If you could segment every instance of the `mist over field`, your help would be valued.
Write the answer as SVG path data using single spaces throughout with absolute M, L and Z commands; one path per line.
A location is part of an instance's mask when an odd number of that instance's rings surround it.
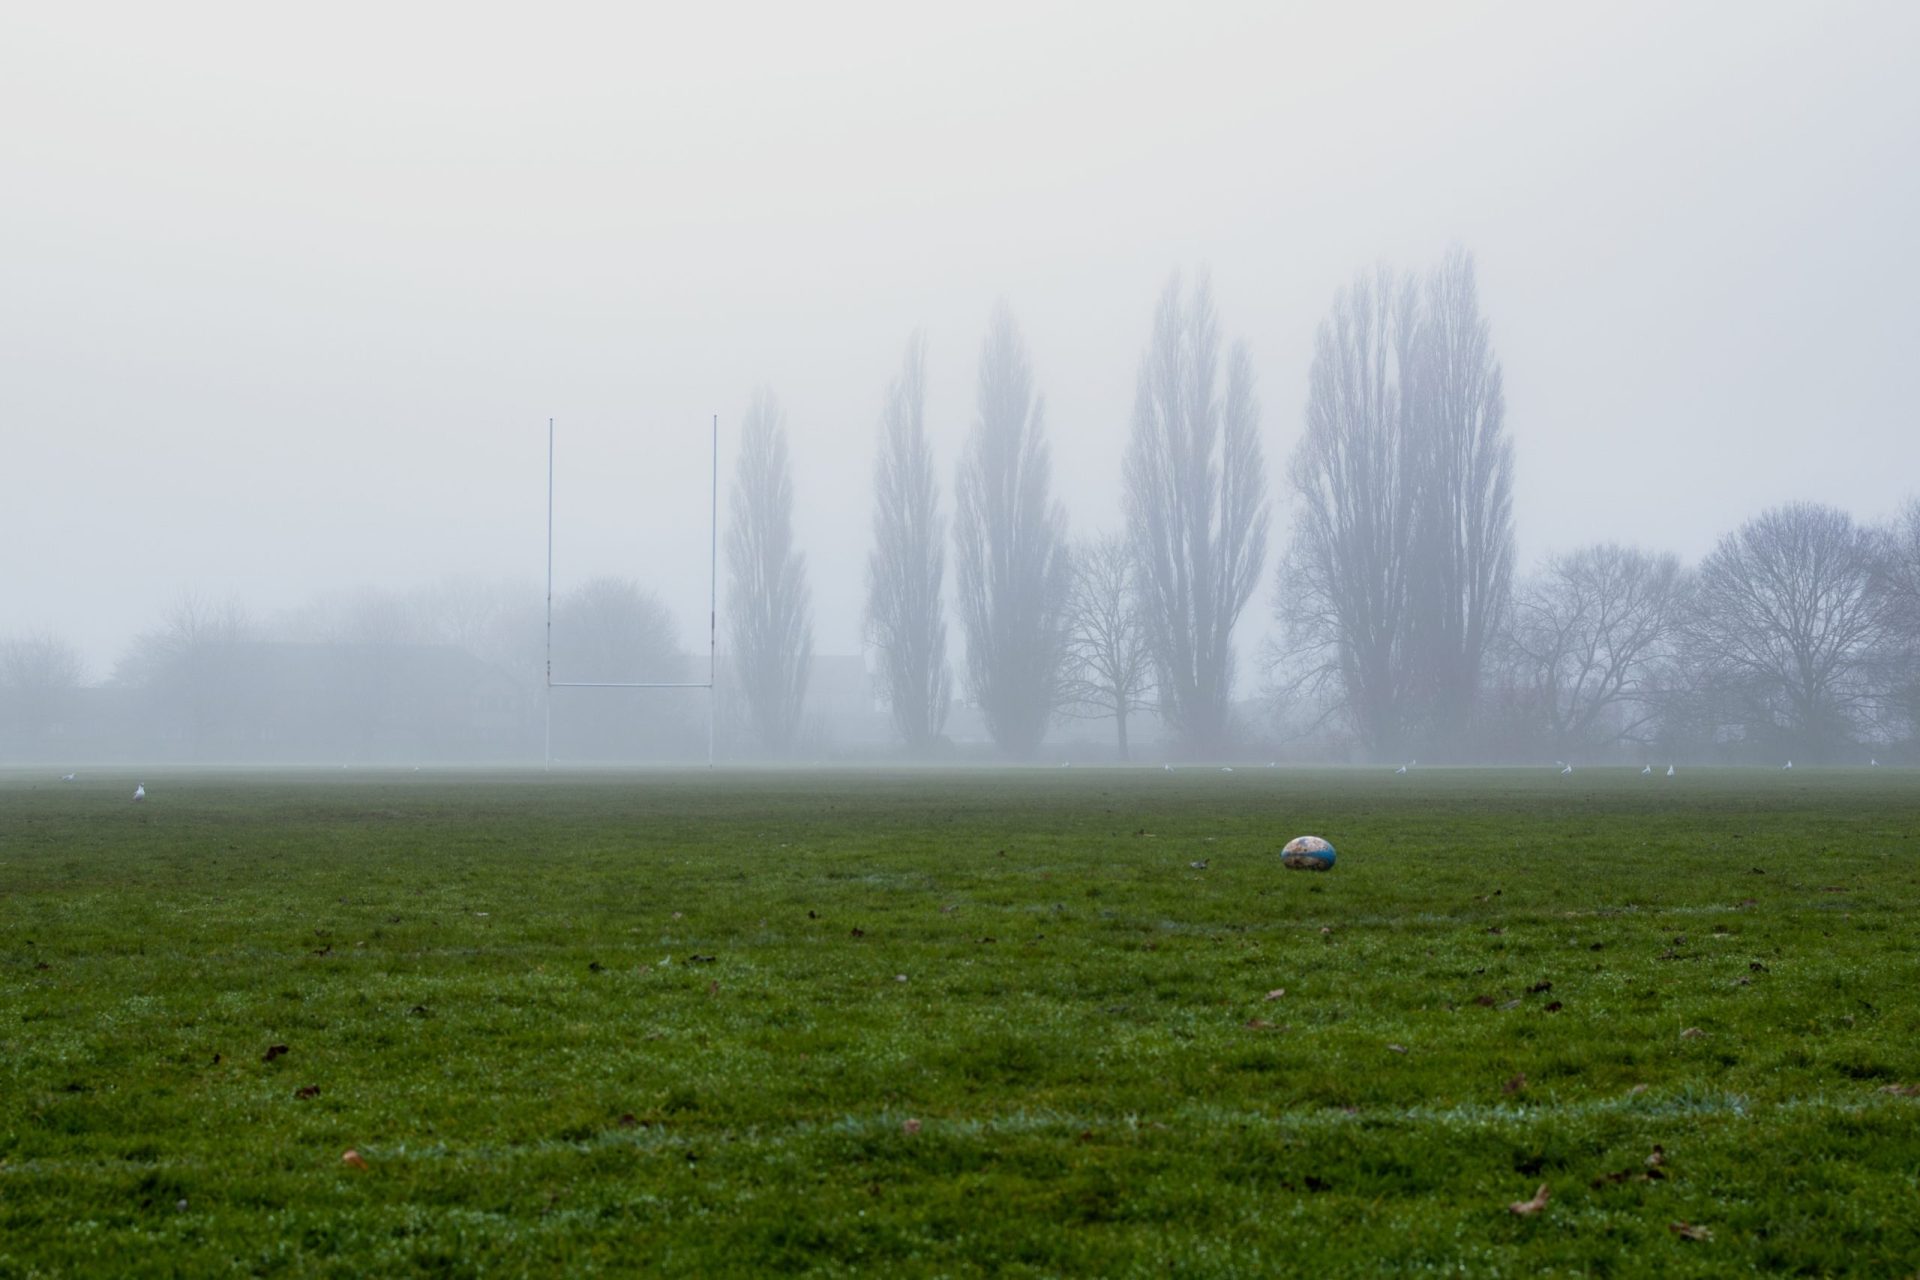
M 1920 760 L 1920 438 L 1905 371 L 1920 340 L 1920 13 L 1907 6 L 982 6 L 936 17 L 883 6 L 475 9 L 349 5 L 294 15 L 241 4 L 13 6 L 0 15 L 0 759 L 62 770 L 97 761 L 352 762 L 705 760 L 707 690 L 547 689 L 555 682 L 703 684 L 717 670 L 712 744 L 721 759 L 1526 761 L 1888 764 Z M 546 612 L 548 421 L 554 422 L 553 610 Z

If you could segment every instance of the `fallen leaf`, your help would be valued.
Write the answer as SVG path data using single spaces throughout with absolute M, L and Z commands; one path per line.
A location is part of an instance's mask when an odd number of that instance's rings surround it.
M 1409 1052 L 1406 1046 L 1394 1043 L 1390 1043 L 1386 1046 L 1389 1051 L 1401 1054 L 1405 1054 Z
M 1332 929 L 1327 926 L 1323 926 L 1320 930 L 1321 935 L 1329 935 L 1332 933 Z
M 1564 1007 L 1563 1002 L 1555 1000 L 1544 1006 L 1545 1012 L 1554 1013 L 1561 1011 Z
M 1551 991 L 1553 987 L 1553 983 L 1548 980 L 1541 980 L 1529 986 L 1527 989 L 1528 994 L 1536 994 Z
M 1254 1018 L 1249 1020 L 1244 1024 L 1247 1028 L 1257 1030 L 1284 1030 L 1284 1026 L 1262 1018 Z
M 1196 860 L 1189 863 L 1190 868 L 1199 870 L 1203 870 L 1207 869 L 1208 864 L 1206 860 Z
M 1645 1083 L 1637 1083 L 1628 1090 L 1628 1095 L 1633 1096 L 1641 1094 L 1647 1091 L 1648 1087 Z
M 590 972 L 597 973 L 604 971 L 604 966 L 597 961 L 591 961 L 588 966 Z
M 1706 1034 L 1700 1027 L 1690 1027 L 1683 1030 L 1680 1034 L 1680 1038 L 1685 1039 L 1701 1038 Z
M 1901 1097 L 1920 1097 L 1920 1085 L 1912 1084 L 1900 1084 L 1896 1083 L 1885 1086 L 1879 1091 Z
M 1285 988 L 1280 988 L 1269 991 L 1264 997 L 1264 1000 L 1269 1001 L 1277 1000 L 1284 997 L 1286 994 Z
M 1519 1073 L 1505 1082 L 1503 1086 L 1503 1092 L 1510 1094 L 1516 1094 L 1524 1090 L 1528 1082 L 1525 1073 Z
M 628 1129 L 637 1127 L 639 1123 L 636 1116 L 632 1113 L 625 1113 L 619 1117 L 617 1123 L 618 1127 Z
M 290 1052 L 289 1046 L 282 1044 L 277 1044 L 268 1047 L 263 1056 L 262 1061 L 270 1063 Z
M 708 993 L 711 996 L 719 994 L 721 988 L 717 979 L 709 982 Z
M 691 964 L 710 964 L 715 962 L 716 957 L 710 955 L 690 954 L 687 958 L 687 962 Z
M 1692 1224 L 1682 1221 L 1670 1223 L 1668 1229 L 1679 1238 L 1692 1241 L 1710 1241 L 1714 1238 L 1711 1229 L 1705 1226 Z
M 850 932 L 850 936 L 854 938 L 860 938 L 865 936 L 865 931 L 858 927 L 853 927 Z
M 1475 1005 L 1483 1007 L 1493 1007 L 1496 1003 L 1495 998 L 1489 994 L 1482 994 L 1474 997 L 1473 1002 Z
M 909 1118 L 903 1122 L 902 1129 L 904 1133 L 910 1135 L 917 1134 L 921 1129 L 921 1121 L 916 1118 Z
M 364 1170 L 368 1169 L 368 1164 L 356 1150 L 348 1149 L 341 1158 L 342 1163 L 354 1169 Z
M 1651 1153 L 1644 1162 L 1648 1168 L 1657 1168 L 1665 1164 L 1665 1159 L 1663 1147 L 1657 1144 L 1653 1148 Z
M 417 1004 L 409 1009 L 409 1016 L 422 1017 L 422 1018 L 431 1016 L 430 1012 L 426 1006 Z
M 1519 1216 L 1528 1216 L 1541 1211 L 1547 1204 L 1550 1194 L 1548 1185 L 1542 1182 L 1530 1200 L 1511 1202 L 1508 1207 L 1510 1212 Z

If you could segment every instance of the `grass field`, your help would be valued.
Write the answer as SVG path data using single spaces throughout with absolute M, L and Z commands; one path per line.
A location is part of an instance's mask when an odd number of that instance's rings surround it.
M 1631 773 L 1074 770 L 938 774 L 144 776 L 151 799 L 131 805 L 132 775 L 0 781 L 0 1274 L 735 1274 L 772 1272 L 1047 1275 L 1914 1273 L 1920 1266 L 1920 1031 L 1920 779 L 1908 771 Z M 1274 851 L 1310 831 L 1342 851 L 1330 874 L 1283 872 Z M 1551 1199 L 1529 1216 L 1508 1211 L 1545 1183 Z

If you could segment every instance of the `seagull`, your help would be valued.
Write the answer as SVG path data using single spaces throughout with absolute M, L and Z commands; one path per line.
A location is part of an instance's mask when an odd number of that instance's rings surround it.
M 1234 771 L 1231 766 L 1223 766 L 1221 771 L 1225 773 L 1230 773 Z
M 1651 776 L 1653 772 L 1649 763 L 1643 767 L 1642 776 Z
M 143 784 L 137 784 L 136 789 L 131 799 L 136 802 L 142 801 L 146 798 L 146 793 Z
M 1564 764 L 1560 771 L 1561 775 L 1565 776 L 1573 774 L 1574 770 L 1570 764 Z
M 1396 776 L 1406 775 L 1408 772 L 1408 766 L 1403 764 L 1395 770 Z
M 1174 771 L 1173 766 L 1169 763 L 1163 763 L 1163 770 L 1170 773 Z
M 61 782 L 72 782 L 76 780 L 76 773 L 69 773 L 61 776 Z
M 1877 758 L 1870 758 L 1870 767 L 1878 767 L 1878 763 Z M 72 777 L 69 774 L 69 779 Z
M 1783 771 L 1787 771 L 1793 769 L 1793 764 L 1791 760 L 1788 760 L 1783 767 Z
M 1277 767 L 1277 761 L 1270 761 L 1267 766 L 1270 770 Z
M 1671 778 L 1675 777 L 1675 768 L 1671 763 L 1666 771 L 1666 777 Z

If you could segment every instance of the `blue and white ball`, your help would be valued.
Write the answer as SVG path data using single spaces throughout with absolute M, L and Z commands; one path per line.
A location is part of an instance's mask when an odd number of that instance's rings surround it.
M 1283 866 L 1289 869 L 1299 869 L 1321 871 L 1330 870 L 1334 865 L 1336 854 L 1334 847 L 1325 839 L 1315 836 L 1301 836 L 1288 842 L 1281 852 Z

